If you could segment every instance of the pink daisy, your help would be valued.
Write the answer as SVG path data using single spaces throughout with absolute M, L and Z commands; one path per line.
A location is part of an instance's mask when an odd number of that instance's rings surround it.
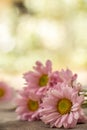
M 82 119 L 83 112 L 82 114 L 82 109 L 81 107 L 82 103 L 84 100 L 83 96 L 79 96 L 77 91 L 76 91 L 71 87 L 69 87 L 69 86 L 63 83 L 64 84 L 58 84 L 58 86 L 54 89 L 50 89 L 47 93 L 47 95 L 43 98 L 42 109 L 40 110 L 41 120 L 46 124 L 50 124 L 51 127 L 55 127 L 59 128 L 63 126 L 65 128 L 71 128 L 75 127 L 77 123 L 81 116 Z M 66 85 L 66 87 L 64 86 Z
M 0 102 L 3 102 L 11 100 L 13 95 L 13 89 L 8 85 L 4 82 L 0 81 Z
M 64 70 L 63 69 L 60 71 L 56 71 L 51 74 L 50 79 L 50 86 L 55 86 L 56 84 L 63 83 L 68 84 L 69 87 L 72 87 L 79 91 L 81 90 L 81 84 L 79 83 L 77 83 L 77 74 L 73 74 L 71 70 L 68 69 Z
M 40 62 L 38 61 L 36 62 L 36 66 L 33 67 L 34 71 L 30 71 L 24 74 L 24 78 L 26 81 L 29 88 L 34 91 L 37 91 L 38 94 L 44 95 L 44 93 L 47 89 L 49 87 L 50 77 L 50 76 L 52 72 L 52 65 L 51 61 L 47 60 L 45 66 Z
M 76 81 L 77 77 L 77 74 L 73 74 L 71 70 L 68 69 L 64 70 L 63 69 L 59 72 L 59 76 L 61 80 L 65 83 L 66 83 L 70 86 L 73 86 Z
M 18 115 L 18 119 L 23 120 L 32 121 L 38 119 L 39 119 L 39 112 L 40 106 L 39 108 L 40 104 L 39 96 L 34 93 L 33 93 L 29 91 L 25 91 L 28 89 L 23 89 L 25 90 L 20 91 L 19 95 L 17 96 L 19 96 L 16 100 L 17 107 L 16 112 Z

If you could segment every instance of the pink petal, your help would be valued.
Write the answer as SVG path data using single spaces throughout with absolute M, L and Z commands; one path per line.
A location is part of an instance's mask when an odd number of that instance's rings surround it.
M 58 124 L 60 120 L 60 116 L 59 118 L 57 118 L 54 124 L 54 126 L 58 127 Z
M 52 64 L 50 60 L 47 60 L 46 65 L 47 71 L 50 72 L 51 72 L 52 68 Z
M 77 120 L 74 119 L 72 123 L 67 126 L 67 128 L 75 128 L 77 123 Z
M 25 112 L 26 112 L 26 110 L 25 106 L 21 106 L 23 107 L 19 107 L 16 109 L 16 113 L 20 114 L 19 115 Z
M 77 111 L 73 113 L 74 119 L 78 120 L 79 119 L 79 115 L 78 111 Z
M 64 128 L 67 128 L 68 126 L 68 124 L 67 123 L 63 123 Z
M 62 125 L 61 118 L 58 123 L 58 128 L 62 127 L 63 123 Z
M 46 123 L 47 121 L 47 123 L 51 121 L 52 120 L 56 120 L 54 119 L 59 117 L 58 113 L 54 112 L 56 113 L 52 113 L 48 115 L 44 115 L 44 116 L 40 118 Z
M 68 114 L 66 114 L 62 116 L 61 121 L 62 123 L 66 121 L 68 117 Z
M 79 109 L 80 105 L 77 103 L 75 103 L 72 107 L 72 111 L 77 111 Z
M 68 117 L 68 122 L 70 125 L 73 121 L 73 115 L 71 111 Z
M 56 97 L 58 98 L 62 98 L 62 93 L 59 92 L 54 89 L 54 90 L 51 91 L 51 94 Z

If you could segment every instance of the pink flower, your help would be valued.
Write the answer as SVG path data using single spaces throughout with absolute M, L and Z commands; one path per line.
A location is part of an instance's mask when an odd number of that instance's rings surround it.
M 17 107 L 16 112 L 18 115 L 18 119 L 23 120 L 32 121 L 38 119 L 39 119 L 39 113 L 40 105 L 40 101 L 39 96 L 34 93 L 33 93 L 29 91 L 26 91 L 29 89 L 22 89 L 24 90 L 20 91 L 19 95 L 17 96 L 19 96 L 16 100 Z
M 62 81 L 68 83 L 68 85 L 73 85 L 73 82 L 76 81 L 77 77 L 77 74 L 73 74 L 71 70 L 68 69 L 64 70 L 62 69 L 59 73 L 59 75 Z
M 44 91 L 45 93 L 47 89 L 48 89 L 50 80 L 50 75 L 52 72 L 52 66 L 51 61 L 47 60 L 45 66 L 40 62 L 38 61 L 36 62 L 36 66 L 33 67 L 34 71 L 30 71 L 24 74 L 24 79 L 25 79 L 27 83 L 27 87 L 28 86 L 30 90 L 32 90 L 36 92 L 37 90 L 37 93 L 41 95 L 42 97 L 44 95 Z
M 63 69 L 60 71 L 58 71 L 58 79 L 60 79 L 59 83 L 60 82 L 63 82 L 68 84 L 69 86 L 73 86 L 74 82 L 76 82 L 77 76 L 77 74 L 73 74 L 71 70 L 68 69 L 64 70 Z
M 77 82 L 77 74 L 75 73 L 74 75 L 71 70 L 68 69 L 64 70 L 63 69 L 59 72 L 59 76 L 63 83 L 68 84 L 69 87 L 73 87 L 75 89 L 79 92 L 82 88 L 81 84 Z
M 68 69 L 64 70 L 63 69 L 60 71 L 56 71 L 51 74 L 50 79 L 50 86 L 55 86 L 57 84 L 61 83 L 68 84 L 69 87 L 73 87 L 74 88 L 78 91 L 82 90 L 81 89 L 81 84 L 79 83 L 77 83 L 76 79 L 77 81 L 77 74 L 73 74 L 71 70 Z
M 0 102 L 3 102 L 8 101 L 12 99 L 12 96 L 13 92 L 11 87 L 4 82 L 0 81 Z
M 40 111 L 41 119 L 45 124 L 50 124 L 51 127 L 55 127 L 59 128 L 63 126 L 65 128 L 71 128 L 75 127 L 77 123 L 81 116 L 82 119 L 82 114 L 83 116 L 81 105 L 84 100 L 83 96 L 79 96 L 78 93 L 78 91 L 76 91 L 71 87 L 69 87 L 69 86 L 63 83 L 64 84 L 58 84 L 58 86 L 54 88 L 49 90 L 46 95 L 43 99 L 42 108 Z M 66 85 L 66 87 L 64 86 Z

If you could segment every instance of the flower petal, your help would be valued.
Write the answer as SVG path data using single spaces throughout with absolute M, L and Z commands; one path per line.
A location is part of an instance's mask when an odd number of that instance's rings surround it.
M 71 111 L 68 117 L 68 122 L 70 125 L 73 121 L 73 115 Z
M 73 113 L 74 119 L 78 120 L 79 119 L 79 115 L 78 111 L 77 111 Z

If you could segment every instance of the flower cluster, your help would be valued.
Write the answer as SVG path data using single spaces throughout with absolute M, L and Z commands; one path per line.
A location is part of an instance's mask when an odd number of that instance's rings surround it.
M 19 95 L 17 99 L 16 98 L 17 107 L 16 111 L 18 115 L 18 118 L 22 120 L 26 120 L 30 121 L 37 120 L 42 120 L 45 124 L 49 124 L 51 128 L 52 127 L 56 127 L 58 128 L 62 127 L 67 128 L 71 128 L 75 127 L 77 123 L 86 123 L 87 121 L 87 119 L 83 111 L 82 107 L 81 107 L 84 100 L 84 96 L 80 96 L 79 93 L 81 89 L 81 84 L 77 82 L 77 74 L 73 74 L 69 69 L 58 71 L 53 71 L 52 68 L 52 62 L 49 60 L 47 60 L 45 65 L 38 61 L 36 62 L 36 66 L 33 67 L 34 71 L 30 71 L 24 74 L 23 76 L 26 82 L 25 87 L 21 90 L 19 91 Z

